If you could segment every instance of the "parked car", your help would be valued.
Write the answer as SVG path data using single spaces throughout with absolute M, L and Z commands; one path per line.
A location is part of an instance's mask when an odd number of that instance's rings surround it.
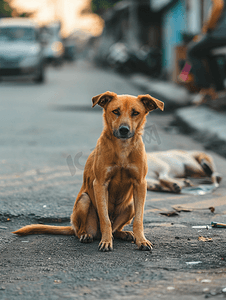
M 52 23 L 47 26 L 43 27 L 42 32 L 43 36 L 45 36 L 46 46 L 45 44 L 44 54 L 46 63 L 52 63 L 55 65 L 59 65 L 63 63 L 64 49 L 63 42 L 60 33 L 60 23 L 56 22 Z
M 0 21 L 0 79 L 5 78 L 15 78 L 22 77 L 32 79 L 36 82 L 40 83 L 44 82 L 45 76 L 43 49 L 42 40 L 40 34 L 39 28 L 37 24 L 31 20 L 27 18 L 1 18 Z

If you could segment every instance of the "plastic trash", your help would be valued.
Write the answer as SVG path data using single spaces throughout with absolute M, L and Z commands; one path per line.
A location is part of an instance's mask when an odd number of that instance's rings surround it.
M 194 261 L 190 262 L 186 262 L 187 265 L 196 265 L 202 263 L 202 261 Z
M 222 223 L 215 222 L 211 222 L 211 226 L 213 227 L 220 228 L 226 228 L 226 224 Z
M 199 195 L 203 195 L 211 193 L 216 190 L 219 185 L 220 184 L 204 184 L 206 185 L 202 185 L 191 187 L 187 187 L 182 189 L 181 192 L 183 194 Z

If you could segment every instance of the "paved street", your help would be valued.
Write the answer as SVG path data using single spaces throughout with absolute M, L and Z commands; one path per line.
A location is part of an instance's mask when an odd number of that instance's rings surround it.
M 226 222 L 226 159 L 212 152 L 219 172 L 223 175 L 223 181 L 218 189 L 212 193 L 202 196 L 148 192 L 145 210 L 144 226 L 146 236 L 155 244 L 152 253 L 137 251 L 135 244 L 114 240 L 114 251 L 110 253 L 102 253 L 98 251 L 98 240 L 91 244 L 81 244 L 75 237 L 59 236 L 29 236 L 20 238 L 10 233 L 25 224 L 38 223 L 68 225 L 74 202 L 82 182 L 83 167 L 89 154 L 94 147 L 102 129 L 102 110 L 98 107 L 92 108 L 91 100 L 93 96 L 108 90 L 121 94 L 131 94 L 136 95 L 146 93 L 125 78 L 111 72 L 95 68 L 92 64 L 81 61 L 71 65 L 65 65 L 61 68 L 48 68 L 47 81 L 43 86 L 25 82 L 4 82 L 0 83 L 0 216 L 0 299 L 158 299 L 197 299 L 226 297 L 222 290 L 226 285 L 226 247 L 225 229 L 196 229 L 191 227 L 197 225 L 210 225 L 211 221 Z M 181 134 L 176 127 L 170 125 L 174 119 L 173 113 L 156 111 L 149 114 L 145 131 L 145 143 L 147 151 L 154 151 L 172 149 L 201 150 L 204 146 L 191 138 Z M 177 206 L 185 208 L 190 212 L 180 212 L 177 216 L 169 217 L 159 214 L 171 211 Z M 203 242 L 198 240 L 199 236 L 212 238 L 212 242 Z M 154 129 L 155 135 L 150 137 L 150 128 Z M 210 212 L 209 207 L 215 207 L 214 213 Z

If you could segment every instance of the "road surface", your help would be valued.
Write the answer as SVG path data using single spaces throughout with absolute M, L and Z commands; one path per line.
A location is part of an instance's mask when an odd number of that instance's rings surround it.
M 102 112 L 99 107 L 91 108 L 91 97 L 108 90 L 121 94 L 125 93 L 136 95 L 145 93 L 131 84 L 129 78 L 124 78 L 108 70 L 98 69 L 88 62 L 83 61 L 57 69 L 48 68 L 47 81 L 43 86 L 27 82 L 1 82 L 0 87 L 0 125 L 1 129 L 0 142 L 0 286 L 0 299 L 151 299 L 203 299 L 207 297 L 226 297 L 222 291 L 226 286 L 226 241 L 224 229 L 203 229 L 191 228 L 196 225 L 210 225 L 211 221 L 226 222 L 226 184 L 224 179 L 217 191 L 203 196 L 148 192 L 145 209 L 144 224 L 146 237 L 154 243 L 153 252 L 144 252 L 138 251 L 135 244 L 114 240 L 114 252 L 104 253 L 98 251 L 98 240 L 91 244 L 82 244 L 74 237 L 62 236 L 38 235 L 23 237 L 14 236 L 11 232 L 26 224 L 37 223 L 68 225 L 74 202 L 82 182 L 83 167 L 88 156 L 94 147 L 102 129 Z M 156 111 L 149 114 L 145 130 L 145 143 L 147 151 L 154 151 L 172 149 L 203 149 L 202 145 L 188 136 L 180 134 L 176 127 L 170 125 L 174 118 L 173 113 Z M 226 178 L 226 160 L 212 152 L 219 172 Z M 191 212 L 182 212 L 170 217 L 161 214 L 172 210 L 176 206 L 184 207 Z M 204 242 L 197 240 L 201 236 L 212 238 L 212 242 Z M 215 209 L 214 214 L 209 210 L 212 205 Z

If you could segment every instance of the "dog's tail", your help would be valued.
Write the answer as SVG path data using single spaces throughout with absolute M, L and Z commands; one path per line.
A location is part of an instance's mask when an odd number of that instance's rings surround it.
M 46 234 L 65 235 L 75 235 L 74 228 L 73 230 L 72 226 L 55 226 L 38 224 L 34 224 L 32 225 L 28 225 L 16 231 L 12 232 L 12 233 L 22 236 L 33 234 Z

